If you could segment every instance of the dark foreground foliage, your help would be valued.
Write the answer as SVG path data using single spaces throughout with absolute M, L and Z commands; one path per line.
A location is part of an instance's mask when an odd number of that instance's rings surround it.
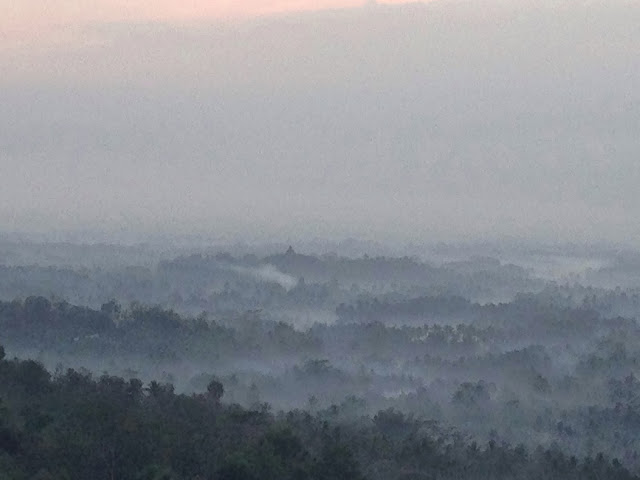
M 52 375 L 37 362 L 4 359 L 4 350 L 0 349 L 0 479 L 218 479 L 222 480 L 295 479 L 357 480 L 361 478 L 382 479 L 575 479 L 582 478 L 625 480 L 635 478 L 617 462 L 600 455 L 579 461 L 554 449 L 528 451 L 524 448 L 491 442 L 483 447 L 467 442 L 460 435 L 443 433 L 433 424 L 390 410 L 341 425 L 331 420 L 331 409 L 313 416 L 303 410 L 272 415 L 266 407 L 256 412 L 220 403 L 223 386 L 213 382 L 207 393 L 188 396 L 175 394 L 171 385 L 152 382 L 145 386 L 139 381 L 106 376 L 95 379 L 87 372 L 70 370 Z

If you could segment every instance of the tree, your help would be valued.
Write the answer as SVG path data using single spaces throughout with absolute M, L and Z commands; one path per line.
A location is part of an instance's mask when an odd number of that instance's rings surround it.
M 100 309 L 102 313 L 107 315 L 113 319 L 119 319 L 122 313 L 122 308 L 120 304 L 115 300 L 113 299 L 101 305 L 101 309 Z
M 363 478 L 356 461 L 352 453 L 347 447 L 332 440 L 325 443 L 322 450 L 321 457 L 314 466 L 314 472 L 317 479 L 324 480 L 358 480 Z
M 224 394 L 224 388 L 223 384 L 214 378 L 209 383 L 207 387 L 207 397 L 214 401 L 216 404 L 220 402 L 221 399 Z
M 33 360 L 28 360 L 18 364 L 17 376 L 26 392 L 31 395 L 48 390 L 50 385 L 49 386 L 50 375 L 43 365 Z
M 218 480 L 257 480 L 257 476 L 251 471 L 251 468 L 247 462 L 243 459 L 234 459 L 229 461 L 218 470 L 217 474 Z

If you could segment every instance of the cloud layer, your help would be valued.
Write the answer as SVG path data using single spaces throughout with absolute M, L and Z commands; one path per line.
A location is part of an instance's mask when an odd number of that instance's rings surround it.
M 0 162 L 3 186 L 0 192 L 0 221 L 7 229 L 94 228 L 208 232 L 269 237 L 358 235 L 401 240 L 448 239 L 510 235 L 560 241 L 602 240 L 628 242 L 639 234 L 636 186 L 640 180 L 640 94 L 632 87 L 640 81 L 640 64 L 635 57 L 640 40 L 640 6 L 631 2 L 488 2 L 479 7 L 464 2 L 443 1 L 426 4 L 382 6 L 271 17 L 239 22 L 160 23 L 118 22 L 85 25 L 46 45 L 24 44 L 0 51 L 0 104 Z

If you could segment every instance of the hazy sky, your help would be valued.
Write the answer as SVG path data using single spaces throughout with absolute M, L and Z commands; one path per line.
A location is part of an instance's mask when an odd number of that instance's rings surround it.
M 0 231 L 74 230 L 196 232 L 257 238 L 336 237 L 357 236 L 386 240 L 464 240 L 508 235 L 552 241 L 614 241 L 638 245 L 640 220 L 640 2 L 619 0 L 489 1 L 436 0 L 422 5 L 327 1 L 139 1 L 0 0 Z
M 150 21 L 174 22 L 181 21 L 207 21 L 223 19 L 241 19 L 275 14 L 345 8 L 360 6 L 366 3 L 361 0 L 194 0 L 187 1 L 163 0 L 0 0 L 0 27 L 6 44 L 9 40 L 30 41 L 40 39 L 63 29 L 76 28 L 87 23 L 131 21 L 139 22 Z M 407 3 L 405 0 L 382 0 L 378 3 L 391 4 Z

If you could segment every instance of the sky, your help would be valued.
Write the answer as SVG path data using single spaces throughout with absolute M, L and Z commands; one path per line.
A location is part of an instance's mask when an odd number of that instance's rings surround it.
M 0 0 L 0 11 L 4 12 L 0 22 L 0 26 L 6 38 L 18 38 L 24 41 L 45 29 L 50 31 L 61 28 L 99 22 L 146 21 L 165 22 L 206 21 L 225 19 L 239 19 L 286 13 L 358 7 L 366 3 L 361 0 L 192 0 L 186 2 L 173 0 L 54 0 Z M 380 4 L 393 4 L 406 3 L 406 0 L 381 0 Z
M 468 241 L 514 237 L 549 242 L 611 242 L 637 246 L 640 230 L 637 186 L 640 182 L 640 61 L 640 4 L 631 1 L 569 0 L 508 1 L 435 0 L 424 3 L 266 1 L 231 2 L 0 0 L 0 232 L 100 231 L 112 239 L 123 233 L 194 233 L 238 239 L 361 238 L 393 242 Z

